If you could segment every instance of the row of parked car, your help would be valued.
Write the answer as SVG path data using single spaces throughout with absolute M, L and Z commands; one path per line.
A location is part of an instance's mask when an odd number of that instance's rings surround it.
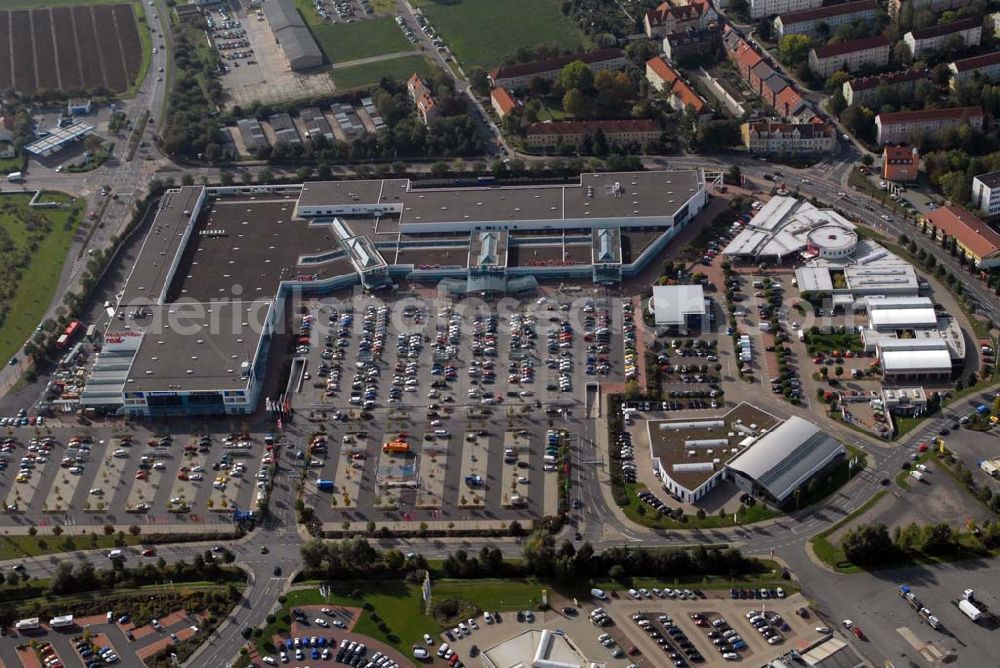
M 691 663 L 703 663 L 704 659 L 700 652 L 696 649 L 682 629 L 678 628 L 669 615 L 662 614 L 657 617 L 657 621 L 661 624 L 667 635 L 662 634 L 659 628 L 653 623 L 645 613 L 637 613 L 632 616 L 633 621 L 648 634 L 653 641 L 662 649 L 674 666 L 678 668 L 684 668 Z
M 633 447 L 630 432 L 624 431 L 618 435 L 618 445 L 620 449 L 620 458 L 623 478 L 626 483 L 634 483 L 636 480 L 636 467 Z
M 96 668 L 100 666 L 113 664 L 119 661 L 120 659 L 116 652 L 110 647 L 101 647 L 94 645 L 91 641 L 80 636 L 73 639 L 75 648 L 86 668 Z M 50 664 L 46 663 L 47 668 L 56 668 L 56 664 Z

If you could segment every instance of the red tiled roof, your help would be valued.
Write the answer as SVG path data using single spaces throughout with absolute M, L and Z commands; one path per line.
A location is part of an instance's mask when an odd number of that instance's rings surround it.
M 704 14 L 706 8 L 705 4 L 700 3 L 687 5 L 671 6 L 668 2 L 664 2 L 655 8 L 647 11 L 646 16 L 651 26 L 657 27 L 663 25 L 666 21 L 668 16 L 671 15 L 679 22 L 691 21 L 700 17 Z
M 919 162 L 919 152 L 913 147 L 902 145 L 898 146 L 885 146 L 883 156 L 883 163 L 887 162 L 893 164 L 898 164 Z
M 953 64 L 958 72 L 973 70 L 1000 63 L 1000 51 L 990 53 L 953 61 Z
M 797 90 L 793 87 L 789 86 L 779 92 L 775 99 L 775 106 L 779 113 L 784 113 L 786 104 L 789 112 L 794 112 L 797 107 L 803 102 L 803 99 Z
M 537 122 L 529 125 L 526 131 L 528 135 L 546 134 L 551 135 L 587 134 L 594 134 L 599 129 L 606 133 L 633 132 L 652 132 L 660 130 L 658 124 L 652 120 L 604 120 L 602 121 L 577 121 Z
M 955 205 L 949 205 L 938 208 L 926 215 L 927 220 L 939 230 L 953 237 L 980 258 L 988 257 L 1000 251 L 1000 235 L 977 217 L 965 209 Z
M 755 51 L 746 41 L 742 39 L 735 52 L 735 59 L 741 66 L 741 70 L 747 70 L 751 69 L 763 60 L 760 54 Z
M 890 40 L 881 34 L 877 36 L 864 38 L 836 44 L 816 46 L 813 50 L 819 59 L 881 47 L 887 47 L 891 45 Z
M 874 11 L 877 7 L 877 0 L 855 0 L 855 1 L 792 12 L 778 16 L 785 27 L 797 23 L 847 14 L 864 12 L 869 10 Z
M 647 61 L 646 65 L 650 69 L 663 81 L 671 83 L 679 78 L 677 73 L 662 57 L 657 56 Z
M 531 75 L 560 69 L 571 62 L 580 61 L 588 64 L 623 58 L 625 53 L 618 49 L 602 49 L 530 62 L 501 67 L 493 70 L 490 75 L 493 80 Z
M 913 111 L 889 113 L 881 113 L 876 117 L 883 126 L 895 123 L 905 123 L 949 119 L 958 119 L 983 116 L 985 111 L 979 106 L 963 107 Z
M 514 110 L 517 106 L 517 102 L 505 88 L 501 87 L 492 88 L 491 95 L 492 98 L 501 109 L 502 114 L 507 114 Z
M 689 84 L 682 79 L 679 79 L 675 82 L 672 90 L 678 97 L 682 103 L 693 108 L 696 113 L 702 114 L 711 112 L 706 102 Z
M 933 37 L 941 36 L 975 28 L 981 26 L 980 22 L 972 18 L 968 18 L 917 30 L 913 30 L 909 33 L 916 39 L 925 39 Z

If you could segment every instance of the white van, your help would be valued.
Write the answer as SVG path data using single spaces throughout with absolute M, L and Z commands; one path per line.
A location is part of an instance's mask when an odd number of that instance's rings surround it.
M 607 595 L 603 590 L 596 588 L 590 590 L 591 596 L 600 600 L 607 600 Z
M 449 431 L 444 429 L 435 429 L 434 431 L 434 435 L 439 438 L 444 438 L 449 436 Z
M 438 648 L 437 655 L 442 658 L 443 658 L 448 651 L 449 647 L 448 643 L 444 643 Z
M 114 559 L 123 557 L 125 555 L 121 549 L 114 549 L 109 552 L 107 556 L 110 559 Z

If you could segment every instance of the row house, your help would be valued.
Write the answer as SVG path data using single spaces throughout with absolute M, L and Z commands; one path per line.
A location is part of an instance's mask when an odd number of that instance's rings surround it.
M 832 152 L 836 146 L 836 130 L 832 125 L 825 123 L 782 123 L 767 119 L 742 124 L 741 131 L 744 145 L 750 153 L 767 155 L 784 154 L 812 154 Z
M 601 71 L 624 69 L 627 63 L 625 53 L 619 49 L 601 49 L 593 51 L 579 53 L 536 61 L 505 66 L 493 70 L 487 74 L 492 86 L 516 90 L 523 88 L 536 77 L 549 81 L 555 81 L 564 66 L 572 62 L 581 61 L 595 74 Z
M 623 146 L 658 141 L 661 135 L 661 129 L 653 120 L 603 120 L 601 121 L 581 121 L 537 122 L 526 127 L 525 142 L 528 147 L 543 148 L 564 145 L 576 146 L 587 136 L 594 137 L 598 131 L 602 132 L 609 145 Z
M 823 5 L 823 0 L 749 0 L 749 14 L 752 19 L 758 19 L 766 16 L 779 15 L 819 7 Z
M 721 42 L 722 28 L 718 25 L 713 25 L 702 29 L 696 29 L 690 28 L 684 31 L 672 33 L 665 36 L 662 41 L 662 50 L 667 59 L 674 61 L 703 57 L 709 60 L 714 60 L 714 56 Z
M 912 7 L 913 14 L 924 9 L 928 9 L 935 13 L 940 13 L 950 10 L 956 10 L 969 4 L 970 0 L 889 0 L 888 7 L 888 13 L 894 17 L 900 14 L 905 6 Z
M 966 47 L 980 45 L 983 24 L 979 20 L 972 18 L 967 18 L 923 29 L 910 31 L 904 35 L 903 40 L 908 46 L 913 57 L 916 58 L 925 52 L 939 49 L 948 40 L 954 36 L 960 37 Z
M 780 38 L 790 34 L 801 34 L 816 38 L 821 37 L 821 26 L 826 25 L 828 34 L 833 33 L 838 26 L 859 21 L 875 21 L 877 6 L 877 0 L 856 0 L 850 2 L 787 13 L 774 18 L 774 31 Z
M 875 91 L 880 87 L 886 87 L 895 91 L 908 93 L 912 92 L 917 81 L 926 79 L 927 75 L 925 71 L 917 69 L 908 69 L 882 74 L 855 78 L 844 82 L 842 89 L 843 96 L 849 106 L 859 106 L 869 104 L 874 97 Z
M 680 112 L 690 108 L 698 115 L 698 122 L 711 118 L 713 112 L 704 98 L 698 94 L 688 82 L 661 57 L 655 57 L 646 62 L 646 77 L 655 90 L 664 94 L 672 108 Z
M 983 130 L 985 115 L 981 106 L 963 107 L 889 113 L 883 113 L 876 116 L 877 143 L 881 145 L 890 144 L 910 143 L 918 133 L 934 134 L 946 128 L 958 126 L 967 122 L 973 129 Z
M 426 84 L 416 72 L 407 80 L 407 89 L 410 97 L 417 109 L 418 114 L 424 124 L 427 125 L 439 115 L 440 110 L 429 89 Z
M 992 82 L 1000 79 L 1000 51 L 990 53 L 954 61 L 947 66 L 951 72 L 950 88 L 955 89 L 958 85 L 968 83 L 977 75 L 983 80 Z
M 809 51 L 809 67 L 814 74 L 825 79 L 838 70 L 855 71 L 865 67 L 883 67 L 888 64 L 892 42 L 884 36 L 880 35 L 841 43 L 818 46 Z
M 920 159 L 918 147 L 902 146 L 886 146 L 883 151 L 882 166 L 882 178 L 887 181 L 899 183 L 905 183 L 916 182 L 918 178 Z
M 815 113 L 799 92 L 783 77 L 775 72 L 763 58 L 738 32 L 727 25 L 724 30 L 722 39 L 724 51 L 735 67 L 741 77 L 756 92 L 785 120 L 800 121 L 807 121 L 815 117 Z
M 643 20 L 645 34 L 652 39 L 661 38 L 672 33 L 681 32 L 692 28 L 696 29 L 705 28 L 709 25 L 718 21 L 718 14 L 707 0 L 702 0 L 688 4 L 672 4 L 666 1 L 645 13 Z

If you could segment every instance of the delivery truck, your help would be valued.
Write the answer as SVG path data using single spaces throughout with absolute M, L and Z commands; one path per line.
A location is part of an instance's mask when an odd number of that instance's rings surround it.
M 983 615 L 982 611 L 972 602 L 964 598 L 958 601 L 958 607 L 968 618 L 974 622 L 978 622 L 982 619 Z
M 24 174 L 20 171 L 8 173 L 7 178 L 8 182 L 19 182 L 24 181 Z

